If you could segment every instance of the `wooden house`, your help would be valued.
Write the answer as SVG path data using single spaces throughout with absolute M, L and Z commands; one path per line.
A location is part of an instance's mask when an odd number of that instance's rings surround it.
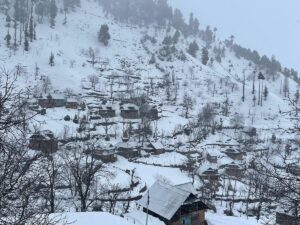
M 209 162 L 212 163 L 217 163 L 218 161 L 218 156 L 217 155 L 213 155 L 208 153 L 206 157 Z
M 74 98 L 68 98 L 66 101 L 65 106 L 66 108 L 71 109 L 77 109 L 79 105 L 78 101 Z
M 201 174 L 200 173 L 200 178 L 205 181 L 208 181 L 210 183 L 218 183 L 220 178 L 220 174 L 219 174 L 217 169 L 208 168 L 208 169 Z
M 234 177 L 238 178 L 241 178 L 243 176 L 244 170 L 242 167 L 234 162 L 232 162 L 232 163 L 221 166 L 220 168 L 224 168 L 225 170 L 225 174 L 228 174 L 226 175 Z
M 118 143 L 116 147 L 117 153 L 117 154 L 122 156 L 128 159 L 133 158 L 135 158 L 139 156 L 139 148 L 136 142 L 122 142 Z
M 38 99 L 38 103 L 41 107 L 46 108 L 63 107 L 65 106 L 66 102 L 65 96 L 60 94 L 49 94 L 45 96 L 40 96 Z
M 95 157 L 97 160 L 101 160 L 104 163 L 112 163 L 117 161 L 117 158 L 115 148 L 111 145 L 107 146 L 98 146 L 98 148 L 95 152 Z
M 140 118 L 139 109 L 136 105 L 132 104 L 123 104 L 125 105 L 121 105 L 120 110 L 121 111 L 120 115 L 125 119 L 136 119 Z
M 141 151 L 142 150 L 143 150 L 148 153 L 155 155 L 163 154 L 165 151 L 165 149 L 161 142 L 156 142 L 148 141 L 150 142 L 145 142 L 143 147 L 142 145 Z
M 46 130 L 35 133 L 31 136 L 29 140 L 29 146 L 28 146 L 30 149 L 37 150 L 41 151 L 45 153 L 52 153 L 57 151 L 58 149 L 58 141 L 54 136 L 54 135 L 51 131 L 47 130 Z
M 232 148 L 229 148 L 225 150 L 224 153 L 229 157 L 234 160 L 243 160 L 244 154 L 244 153 Z
M 102 106 L 100 106 L 98 110 L 99 110 L 99 114 L 101 117 L 110 118 L 115 117 L 116 115 L 116 111 L 112 106 L 104 105 Z
M 161 220 L 167 225 L 206 225 L 205 213 L 208 208 L 208 206 L 199 199 L 195 190 L 194 189 L 192 184 L 190 183 L 174 186 L 161 182 L 155 182 L 146 193 L 138 203 L 142 208 L 144 212 Z
M 277 212 L 276 215 L 276 224 L 281 225 L 299 225 L 300 223 L 300 218 L 295 218 L 297 217 L 288 214 Z

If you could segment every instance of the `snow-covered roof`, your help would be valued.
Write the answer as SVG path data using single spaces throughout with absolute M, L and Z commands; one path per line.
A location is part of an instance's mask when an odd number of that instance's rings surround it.
M 177 211 L 184 203 L 192 193 L 191 190 L 186 190 L 189 189 L 185 184 L 181 188 L 176 186 L 172 186 L 168 184 L 162 182 L 156 181 L 150 188 L 148 192 L 144 195 L 142 199 L 137 202 L 143 207 L 146 208 L 155 213 L 168 220 L 172 218 Z M 149 197 L 149 205 L 148 202 L 148 195 Z
M 174 186 L 176 187 L 183 190 L 191 193 L 195 195 L 197 194 L 197 192 L 194 187 L 192 183 L 190 182 L 182 184 L 181 184 Z
M 137 146 L 139 145 L 135 142 L 120 142 L 118 143 L 117 143 L 116 147 L 119 148 L 130 149 L 139 147 Z
M 164 147 L 162 143 L 160 142 L 150 142 L 154 149 L 164 149 Z

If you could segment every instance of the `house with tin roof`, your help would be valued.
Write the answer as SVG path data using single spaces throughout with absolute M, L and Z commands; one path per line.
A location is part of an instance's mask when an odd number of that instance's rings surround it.
M 158 181 L 157 180 L 150 188 L 139 202 L 137 203 L 144 209 L 142 210 L 152 216 L 156 217 L 162 221 L 167 225 L 206 225 L 205 213 L 208 208 L 208 206 L 198 198 L 197 193 L 193 187 L 192 183 L 188 183 L 175 186 Z

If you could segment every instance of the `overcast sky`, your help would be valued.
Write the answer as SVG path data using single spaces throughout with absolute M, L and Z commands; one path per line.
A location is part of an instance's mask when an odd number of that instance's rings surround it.
M 247 47 L 258 50 L 261 54 L 263 53 L 270 56 L 274 54 L 279 61 L 285 66 L 292 67 L 300 71 L 300 0 L 169 0 L 170 4 L 174 7 L 180 8 L 187 17 L 191 11 L 199 19 L 201 28 L 210 25 L 218 28 L 219 37 L 226 38 L 232 34 L 236 37 L 236 41 L 245 47 Z

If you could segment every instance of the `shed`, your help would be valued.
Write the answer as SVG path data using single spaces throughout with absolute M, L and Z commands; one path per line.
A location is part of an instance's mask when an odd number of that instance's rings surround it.
M 137 157 L 139 156 L 139 152 L 137 143 L 133 142 L 121 142 L 116 145 L 117 153 L 117 154 L 122 156 L 128 159 Z
M 58 141 L 54 136 L 53 132 L 52 132 L 48 130 L 43 130 L 45 131 L 41 131 L 37 132 L 30 137 L 29 142 L 29 146 L 28 146 L 30 149 L 37 150 L 41 151 L 45 153 L 52 153 L 57 151 L 58 149 Z
M 121 115 L 124 119 L 136 119 L 140 118 L 139 109 L 136 105 L 132 104 L 125 104 L 120 107 Z
M 148 212 L 152 216 L 156 217 L 165 222 L 166 225 L 206 225 L 205 216 L 205 212 L 209 207 L 204 203 L 197 197 L 196 192 L 191 184 L 185 184 L 174 186 L 161 182 L 157 181 L 151 186 L 149 190 L 138 203 L 142 207 L 144 212 Z

